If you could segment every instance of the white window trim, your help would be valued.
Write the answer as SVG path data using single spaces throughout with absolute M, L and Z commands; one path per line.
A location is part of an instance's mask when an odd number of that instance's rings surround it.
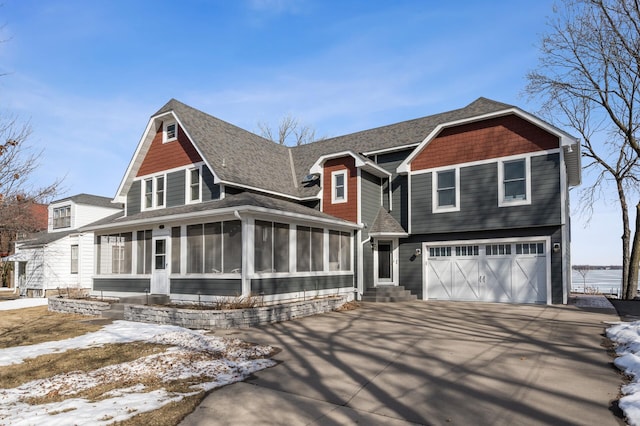
M 146 176 L 141 179 L 141 211 L 146 211 L 158 209 L 166 208 L 167 202 L 167 174 L 163 173 L 161 174 Z M 163 178 L 164 182 L 163 197 L 163 205 L 157 205 L 157 184 L 158 178 Z M 151 180 L 152 184 L 152 199 L 151 206 L 148 207 L 146 204 L 146 182 Z
M 186 169 L 186 173 L 187 175 L 185 180 L 186 184 L 185 192 L 186 198 L 186 203 L 189 204 L 199 203 L 202 201 L 203 183 L 202 169 L 202 165 L 193 167 Z M 191 188 L 192 184 L 191 179 L 191 173 L 194 169 L 199 171 L 199 190 L 198 199 L 191 199 Z
M 335 171 L 331 172 L 331 192 L 332 204 L 337 204 L 344 203 L 348 202 L 348 198 L 347 169 Z M 336 198 L 336 177 L 342 175 L 343 179 L 344 197 L 342 198 Z
M 530 205 L 532 201 L 531 182 L 531 156 L 522 157 L 521 155 L 517 157 L 510 157 L 501 159 L 497 164 L 498 170 L 498 207 L 506 207 L 526 205 Z M 525 159 L 525 199 L 511 200 L 504 200 L 504 163 Z
M 168 121 L 164 123 L 163 124 L 163 143 L 166 143 L 174 141 L 178 139 L 178 126 L 176 121 L 172 120 L 173 121 Z M 167 128 L 172 125 L 176 126 L 175 127 L 175 133 L 174 137 L 168 137 L 167 130 Z
M 455 212 L 460 211 L 460 167 L 444 167 L 432 170 L 432 212 L 435 213 Z M 455 179 L 455 206 L 446 206 L 442 207 L 438 206 L 438 196 L 437 173 L 447 171 L 454 171 Z

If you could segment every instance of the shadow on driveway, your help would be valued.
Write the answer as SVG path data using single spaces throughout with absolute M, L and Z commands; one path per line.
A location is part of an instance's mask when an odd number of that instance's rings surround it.
M 330 313 L 253 329 L 217 331 L 217 335 L 230 335 L 249 341 L 276 346 L 283 350 L 275 357 L 280 365 L 260 372 L 250 379 L 212 392 L 195 412 L 184 420 L 183 425 L 240 424 L 422 424 L 493 425 L 534 424 L 623 425 L 616 402 L 621 379 L 606 349 L 603 334 L 607 321 L 617 321 L 616 313 L 584 311 L 572 306 L 547 306 L 418 301 L 392 304 L 363 304 L 356 310 Z

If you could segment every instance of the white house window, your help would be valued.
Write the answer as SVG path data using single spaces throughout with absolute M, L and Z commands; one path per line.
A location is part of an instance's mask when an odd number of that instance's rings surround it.
M 432 189 L 433 195 L 433 210 L 435 213 L 453 211 L 459 211 L 460 207 L 459 202 L 459 169 L 449 169 L 433 172 L 433 179 Z
M 156 207 L 159 207 L 164 206 L 165 202 L 165 181 L 164 176 L 161 176 L 156 178 Z
M 143 205 L 144 209 L 151 209 L 165 206 L 166 197 L 165 184 L 166 180 L 164 175 L 154 177 L 143 180 Z
M 72 245 L 71 248 L 71 262 L 70 273 L 73 274 L 77 274 L 78 272 L 78 245 Z
M 53 229 L 66 228 L 71 226 L 71 206 L 62 206 L 64 207 L 53 208 Z
M 188 171 L 189 177 L 189 201 L 192 202 L 199 201 L 201 198 L 201 177 L 200 168 L 195 168 L 197 169 L 192 169 Z
M 332 172 L 332 203 L 342 203 L 347 202 L 347 184 L 346 186 L 347 178 L 347 170 L 341 170 Z
M 256 272 L 289 272 L 289 245 L 289 224 L 276 223 L 255 220 L 254 243 L 254 268 Z
M 163 143 L 169 142 L 173 141 L 177 139 L 177 126 L 176 122 L 167 122 L 164 128 L 163 137 Z
M 530 204 L 531 200 L 530 163 L 530 157 L 515 160 L 503 161 L 498 164 L 499 190 L 499 206 L 508 206 Z
M 329 230 L 329 271 L 350 271 L 351 267 L 351 252 L 350 243 L 351 241 L 350 234 L 346 232 L 335 231 Z
M 121 233 L 123 234 L 104 235 L 96 237 L 98 246 L 97 251 L 97 273 L 105 275 L 114 274 L 130 274 L 132 262 L 132 233 Z

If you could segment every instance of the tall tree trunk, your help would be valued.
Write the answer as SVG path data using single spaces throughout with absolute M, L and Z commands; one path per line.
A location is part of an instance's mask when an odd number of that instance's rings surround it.
M 630 229 L 628 207 L 626 200 L 623 184 L 622 180 L 618 179 L 616 181 L 621 210 L 622 212 L 623 231 L 622 240 L 622 299 L 628 300 L 629 299 L 635 297 L 635 292 L 633 297 L 629 297 L 630 293 L 628 277 L 629 271 L 629 253 L 630 237 L 631 233 Z
M 626 299 L 633 299 L 637 296 L 640 261 L 640 201 L 636 206 L 636 213 L 635 228 L 630 259 L 629 258 L 628 286 L 627 295 Z

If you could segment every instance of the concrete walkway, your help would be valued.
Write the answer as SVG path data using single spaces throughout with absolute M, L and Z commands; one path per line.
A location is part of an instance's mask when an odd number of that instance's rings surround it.
M 283 350 L 273 358 L 281 364 L 258 373 L 251 379 L 212 392 L 194 412 L 183 421 L 181 425 L 342 425 L 346 424 L 389 425 L 423 424 L 436 425 L 554 425 L 573 424 L 624 425 L 615 403 L 622 380 L 603 344 L 603 332 L 608 323 L 619 319 L 609 308 L 566 306 L 545 306 L 418 301 L 393 304 L 364 304 L 357 310 L 325 314 L 256 329 L 219 331 L 215 334 L 276 346 Z

